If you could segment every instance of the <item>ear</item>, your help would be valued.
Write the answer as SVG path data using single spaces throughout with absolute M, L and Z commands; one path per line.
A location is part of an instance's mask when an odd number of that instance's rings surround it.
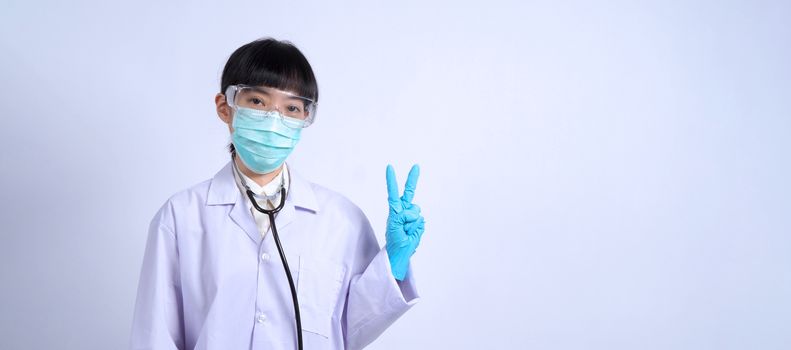
M 221 120 L 230 126 L 232 121 L 232 111 L 231 107 L 227 104 L 225 94 L 218 93 L 215 97 L 216 110 L 218 115 Z

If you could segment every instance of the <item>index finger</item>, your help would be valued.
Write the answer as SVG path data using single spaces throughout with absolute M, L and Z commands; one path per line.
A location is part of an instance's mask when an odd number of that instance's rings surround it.
M 415 164 L 411 169 L 409 173 L 406 181 L 404 194 L 402 198 L 405 202 L 411 203 L 414 196 L 414 194 L 419 175 L 420 175 L 420 170 L 419 165 Z
M 386 177 L 388 196 L 388 201 L 391 207 L 400 206 L 399 191 L 395 173 L 392 166 L 388 164 L 386 171 Z

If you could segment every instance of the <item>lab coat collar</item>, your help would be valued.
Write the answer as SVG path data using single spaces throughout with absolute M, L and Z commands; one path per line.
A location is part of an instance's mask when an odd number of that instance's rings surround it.
M 258 245 L 263 241 L 260 233 L 259 233 L 250 209 L 247 205 L 247 201 L 236 184 L 233 172 L 231 160 L 214 176 L 210 183 L 207 201 L 207 205 L 221 205 L 234 204 L 229 213 L 232 220 L 248 235 L 250 239 Z M 308 210 L 314 213 L 318 212 L 318 207 L 314 192 L 310 183 L 294 172 L 291 165 L 287 164 L 290 177 L 290 182 L 284 206 L 275 216 L 275 223 L 280 234 L 287 234 L 285 228 L 293 221 L 297 207 Z
M 241 204 L 244 208 L 242 195 L 236 184 L 233 174 L 232 161 L 228 161 L 224 167 L 215 174 L 210 183 L 207 200 L 207 205 Z M 290 182 L 285 206 L 290 206 L 305 209 L 316 213 L 319 209 L 315 195 L 311 183 L 298 174 L 291 163 L 287 163 L 287 167 L 290 177 Z

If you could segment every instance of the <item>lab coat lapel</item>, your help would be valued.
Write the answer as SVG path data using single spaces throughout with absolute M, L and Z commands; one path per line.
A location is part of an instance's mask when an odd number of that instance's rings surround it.
M 285 203 L 279 214 L 277 214 L 275 221 L 279 232 L 283 231 L 282 229 L 286 227 L 295 219 L 297 207 L 310 211 L 314 213 L 318 211 L 318 207 L 315 195 L 307 180 L 303 178 L 294 170 L 294 166 L 290 163 L 287 163 L 290 181 Z
M 279 233 L 282 233 L 284 228 L 288 226 L 293 220 L 295 216 L 295 211 L 293 202 L 291 196 L 287 194 L 286 202 L 285 200 L 284 206 L 276 216 L 275 219 L 277 227 Z
M 229 214 L 231 218 L 258 246 L 261 242 L 261 234 L 259 233 L 253 217 L 251 213 L 248 209 L 245 201 L 238 188 L 234 188 L 239 194 L 235 203 Z
M 248 237 L 259 246 L 261 242 L 261 235 L 258 231 L 255 221 L 247 205 L 247 201 L 237 186 L 234 178 L 231 160 L 213 177 L 206 205 L 223 205 L 234 204 L 229 214 L 233 222 L 246 233 Z M 318 209 L 317 201 L 309 182 L 293 171 L 293 168 L 289 162 L 288 167 L 290 174 L 290 183 L 284 206 L 275 219 L 279 234 L 294 221 L 296 214 L 295 206 L 316 213 Z
M 247 207 L 245 200 L 235 182 L 231 161 L 228 161 L 224 167 L 216 173 L 211 182 L 208 195 L 207 202 L 207 206 L 218 206 L 233 205 L 229 213 L 230 219 L 258 245 L 261 241 L 261 236 L 257 229 L 254 219 Z M 237 230 L 233 230 L 233 233 L 242 233 Z

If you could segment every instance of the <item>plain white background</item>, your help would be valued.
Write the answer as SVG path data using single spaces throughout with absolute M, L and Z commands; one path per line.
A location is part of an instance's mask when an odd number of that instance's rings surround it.
M 320 84 L 320 104 L 316 123 L 306 130 L 290 161 L 306 178 L 347 195 L 367 213 L 383 245 L 386 213 L 385 165 L 395 165 L 401 185 L 412 162 L 423 167 L 415 198 L 427 219 L 426 234 L 413 260 L 422 300 L 372 345 L 371 349 L 787 349 L 791 341 L 791 63 L 791 4 L 779 1 L 547 1 L 247 2 L 77 1 L 47 2 L 4 0 L 0 6 L 0 224 L 0 349 L 121 349 L 126 347 L 148 222 L 169 195 L 211 177 L 227 160 L 228 131 L 213 111 L 222 65 L 235 48 L 265 35 L 294 42 L 310 60 Z

